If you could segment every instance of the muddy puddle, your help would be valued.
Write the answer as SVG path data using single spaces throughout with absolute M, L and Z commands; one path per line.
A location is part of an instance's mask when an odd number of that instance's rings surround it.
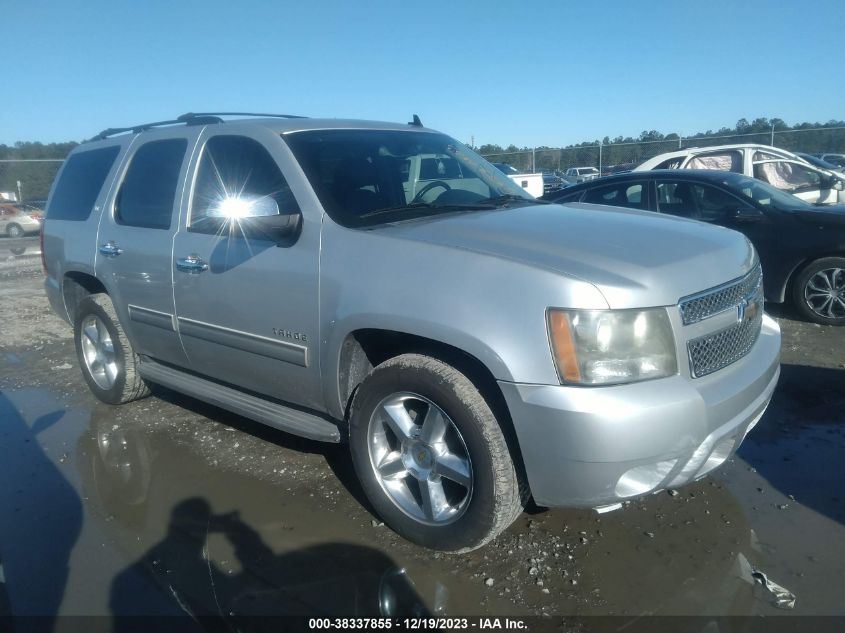
M 735 615 L 779 612 L 763 588 L 743 577 L 739 562 L 744 558 L 799 595 L 796 608 L 835 612 L 835 604 L 823 595 L 810 599 L 819 582 L 831 581 L 840 568 L 829 560 L 844 553 L 816 546 L 842 540 L 842 523 L 784 495 L 786 510 L 757 490 L 753 478 L 764 480 L 762 460 L 755 469 L 738 458 L 717 478 L 706 479 L 677 492 L 650 497 L 614 513 L 530 508 L 512 528 L 483 550 L 460 556 L 441 555 L 417 548 L 394 535 L 369 513 L 342 448 L 292 438 L 169 392 L 120 408 L 92 403 L 69 408 L 46 388 L 21 389 L 0 395 L 3 478 L 13 484 L 0 492 L 3 507 L 12 509 L 0 522 L 0 545 L 8 598 L 19 613 L 106 614 L 379 614 L 611 614 L 633 616 L 657 614 Z M 814 533 L 812 553 L 802 552 L 808 541 L 784 543 L 785 533 Z M 828 440 L 825 430 L 812 428 L 802 441 Z M 742 497 L 749 486 L 756 506 Z M 784 452 L 796 450 L 787 441 Z

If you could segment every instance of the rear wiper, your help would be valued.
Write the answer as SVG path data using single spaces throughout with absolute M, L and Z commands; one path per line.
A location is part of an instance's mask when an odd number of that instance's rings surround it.
M 494 205 L 504 205 L 511 202 L 517 202 L 527 204 L 551 204 L 550 202 L 533 198 L 526 198 L 522 196 L 514 194 L 504 194 L 502 195 L 484 199 L 482 202 Z

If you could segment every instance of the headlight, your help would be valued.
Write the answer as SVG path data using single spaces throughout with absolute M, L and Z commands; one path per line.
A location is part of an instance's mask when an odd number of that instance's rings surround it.
M 666 310 L 662 308 L 638 310 L 570 310 L 550 308 L 547 312 L 548 332 L 560 381 L 567 384 L 600 385 L 627 383 L 669 376 L 678 372 L 673 333 Z

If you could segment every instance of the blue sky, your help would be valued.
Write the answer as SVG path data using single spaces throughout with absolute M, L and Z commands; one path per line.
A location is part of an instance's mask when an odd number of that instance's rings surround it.
M 658 1 L 520 2 L 512 0 L 395 2 L 249 1 L 0 0 L 4 27 L 2 100 L 0 104 L 0 142 L 83 140 L 102 129 L 173 117 L 186 111 L 235 110 L 406 121 L 417 112 L 425 124 L 466 142 L 554 146 L 654 129 L 685 134 L 732 125 L 740 118 L 779 117 L 790 123 L 845 118 L 841 51 L 842 0 L 662 2 Z

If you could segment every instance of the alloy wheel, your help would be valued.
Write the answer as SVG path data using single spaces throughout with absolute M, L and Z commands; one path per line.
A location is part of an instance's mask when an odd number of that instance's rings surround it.
M 804 288 L 804 296 L 807 306 L 816 314 L 827 319 L 838 319 L 845 318 L 845 269 L 839 268 L 830 268 L 818 271 L 809 278 Z
M 368 427 L 368 442 L 370 462 L 377 481 L 388 497 L 402 512 L 421 523 L 440 526 L 456 521 L 466 511 L 473 492 L 473 471 L 467 447 L 457 426 L 439 406 L 426 398 L 417 394 L 403 392 L 392 394 L 381 401 L 372 414 Z
M 95 315 L 90 314 L 85 317 L 80 330 L 80 339 L 83 359 L 89 373 L 97 385 L 104 390 L 110 390 L 115 383 L 118 373 L 118 365 L 113 341 L 105 323 Z

